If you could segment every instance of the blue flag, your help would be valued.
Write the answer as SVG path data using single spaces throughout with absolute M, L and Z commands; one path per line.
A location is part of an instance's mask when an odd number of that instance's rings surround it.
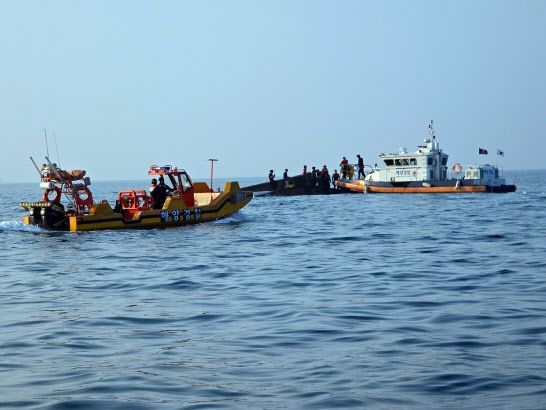
M 488 155 L 488 151 L 485 149 L 479 148 L 479 154 L 482 155 Z

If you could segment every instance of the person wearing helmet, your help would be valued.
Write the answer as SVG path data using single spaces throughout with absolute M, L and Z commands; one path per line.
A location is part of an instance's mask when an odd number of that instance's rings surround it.
M 155 178 L 154 177 L 151 181 L 151 182 L 149 189 L 150 194 L 153 191 L 157 184 L 157 179 Z

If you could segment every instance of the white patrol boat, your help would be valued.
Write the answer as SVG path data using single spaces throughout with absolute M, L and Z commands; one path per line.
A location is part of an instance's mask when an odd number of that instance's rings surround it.
M 411 154 L 406 148 L 402 148 L 398 154 L 380 154 L 379 157 L 384 164 L 384 168 L 375 167 L 368 173 L 364 179 L 340 179 L 335 183 L 339 188 L 354 192 L 375 193 L 447 193 L 470 192 L 513 192 L 517 189 L 515 185 L 507 185 L 504 178 L 499 174 L 499 169 L 493 165 L 473 165 L 464 170 L 462 164 L 456 163 L 452 166 L 451 177 L 448 177 L 448 155 L 439 148 L 431 121 L 429 126 L 430 138 L 425 138 L 423 144 L 418 145 L 418 150 Z

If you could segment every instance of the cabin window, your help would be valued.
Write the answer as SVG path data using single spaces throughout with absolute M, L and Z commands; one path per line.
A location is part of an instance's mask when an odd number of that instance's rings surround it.
M 433 165 L 433 159 L 432 157 L 428 157 L 427 160 L 427 164 L 429 165 Z
M 402 164 L 401 165 L 401 160 L 399 159 L 395 159 L 395 165 L 397 166 L 401 166 Z
M 417 164 L 416 158 L 410 158 L 409 163 L 411 164 L 409 165 L 416 166 Z
M 401 162 L 402 160 L 402 165 L 405 166 L 409 165 L 409 160 L 407 159 L 402 159 Z
M 391 159 L 385 159 L 384 161 L 386 166 L 390 166 L 394 165 L 394 161 Z
M 188 174 L 182 173 L 181 176 L 181 178 L 183 189 L 184 192 L 190 189 L 191 189 L 192 186 L 187 175 Z
M 441 163 L 443 166 L 447 165 L 447 161 L 448 159 L 447 157 L 443 157 Z

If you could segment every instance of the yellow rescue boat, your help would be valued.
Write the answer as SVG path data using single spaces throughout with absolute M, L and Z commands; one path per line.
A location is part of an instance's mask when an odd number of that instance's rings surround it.
M 44 165 L 41 170 L 36 167 L 41 176 L 41 187 L 45 189 L 41 202 L 21 202 L 21 206 L 29 212 L 23 219 L 24 224 L 36 225 L 49 230 L 89 231 L 94 230 L 119 229 L 155 228 L 181 226 L 198 223 L 212 221 L 232 215 L 248 204 L 253 199 L 253 193 L 240 190 L 238 182 L 226 182 L 223 192 L 216 192 L 204 182 L 193 183 L 185 170 L 167 166 L 161 167 L 151 166 L 148 175 L 157 175 L 162 179 L 167 176 L 173 186 L 167 189 L 171 192 L 162 199 L 152 190 L 150 194 L 144 190 L 129 190 L 119 192 L 114 209 L 106 199 L 96 203 L 89 188 L 90 180 L 85 175 L 85 171 L 65 171 L 50 163 L 48 158 L 48 165 Z M 66 206 L 60 201 L 63 194 L 69 203 Z

